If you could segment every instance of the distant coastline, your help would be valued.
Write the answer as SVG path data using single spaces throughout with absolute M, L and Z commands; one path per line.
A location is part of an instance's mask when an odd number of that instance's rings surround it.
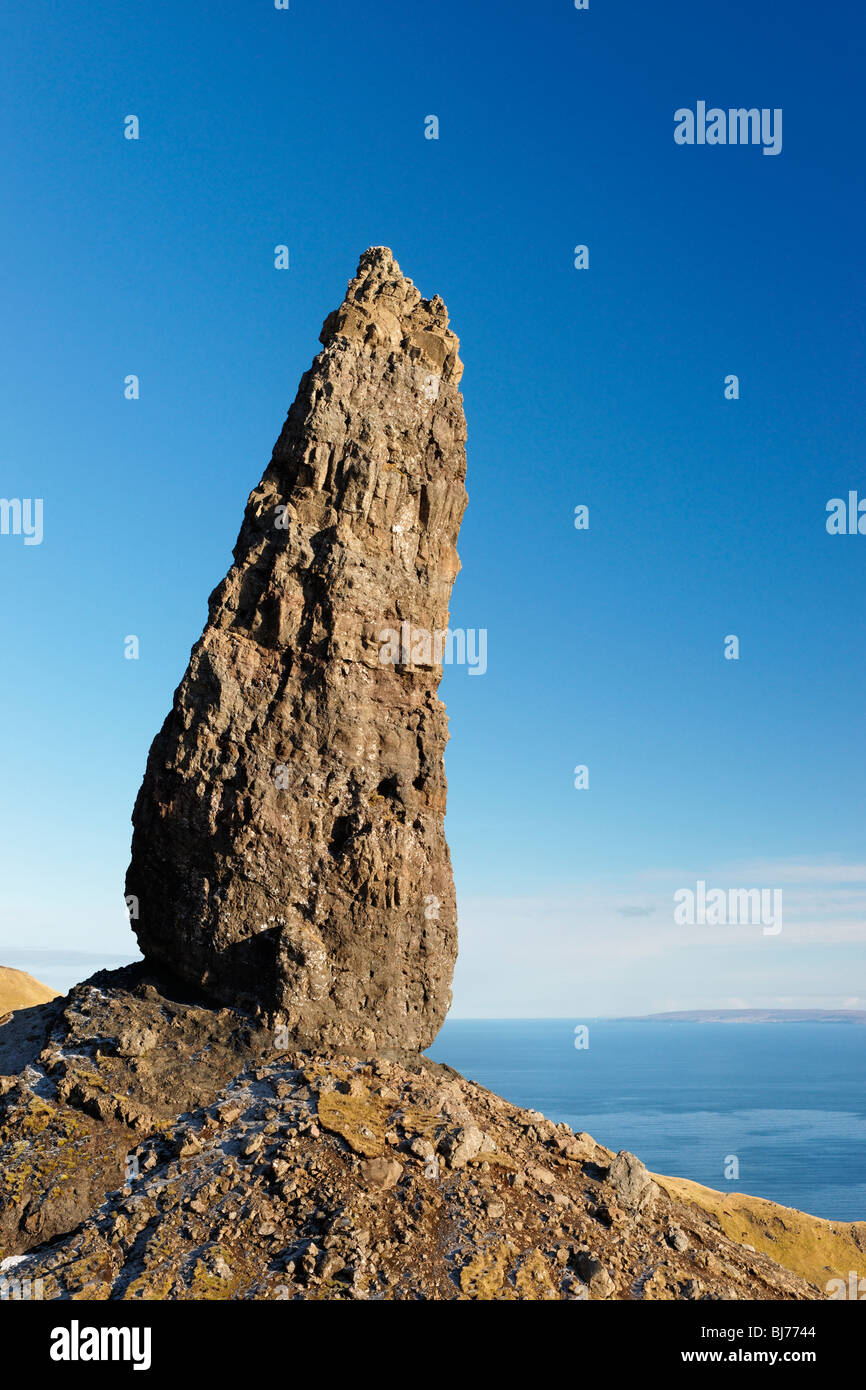
M 668 1022 L 754 1024 L 759 1023 L 831 1023 L 866 1024 L 866 1010 L 790 1009 L 721 1009 L 711 1010 L 676 1011 L 612 1018 L 605 1021 L 618 1022 Z

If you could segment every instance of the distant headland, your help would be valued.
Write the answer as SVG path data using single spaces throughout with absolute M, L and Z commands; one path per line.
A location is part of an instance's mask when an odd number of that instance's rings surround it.
M 626 1016 L 610 1020 L 618 1022 L 637 1021 L 753 1024 L 758 1023 L 813 1023 L 820 1022 L 831 1023 L 866 1024 L 866 1010 L 830 1009 L 719 1009 L 663 1012 L 637 1016 Z

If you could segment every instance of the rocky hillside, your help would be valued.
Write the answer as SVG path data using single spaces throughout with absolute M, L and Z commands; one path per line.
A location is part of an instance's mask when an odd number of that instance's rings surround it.
M 46 1299 L 818 1299 L 822 1293 L 805 1279 L 731 1238 L 714 1214 L 657 1184 L 639 1160 L 513 1105 L 419 1054 L 360 1057 L 284 1050 L 242 1013 L 210 1006 L 139 966 L 97 975 L 61 1000 L 18 1013 L 0 1032 L 0 1254 L 3 1278 L 42 1280 Z

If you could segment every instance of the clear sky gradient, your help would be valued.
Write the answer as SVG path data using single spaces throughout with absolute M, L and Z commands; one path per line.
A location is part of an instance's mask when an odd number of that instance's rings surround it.
M 828 536 L 825 504 L 855 488 L 864 498 L 862 92 L 866 23 L 861 5 L 766 1 L 718 6 L 557 0 L 414 3 L 295 0 L 282 12 L 268 0 L 66 4 L 35 0 L 0 17 L 3 194 L 2 496 L 45 499 L 43 544 L 0 535 L 3 736 L 0 959 L 68 983 L 53 953 L 135 954 L 122 907 L 132 808 L 148 751 L 206 617 L 206 596 L 227 570 L 248 492 L 258 481 L 319 334 L 367 245 L 386 244 L 425 295 L 442 294 L 462 344 L 470 472 L 452 625 L 488 629 L 487 674 L 448 669 L 441 690 L 450 715 L 448 823 L 462 919 L 454 1014 L 563 1016 L 733 1005 L 862 1006 L 866 896 L 864 536 Z M 700 879 L 720 888 L 783 888 L 785 928 L 676 926 L 671 895 Z M 783 109 L 783 150 L 676 145 L 673 112 L 697 104 Z M 723 659 L 726 635 L 740 637 L 740 660 Z M 123 399 L 127 374 L 140 377 L 140 400 Z M 572 526 L 577 504 L 590 506 L 589 531 Z M 126 115 L 139 116 L 140 140 L 123 139 Z M 278 243 L 290 247 L 290 270 L 273 268 Z M 573 268 L 575 245 L 589 246 L 589 270 Z M 139 636 L 140 660 L 123 659 L 127 635 Z M 589 766 L 589 790 L 574 789 L 575 765 Z M 724 399 L 729 373 L 740 377 L 740 399 Z M 439 140 L 424 139 L 428 115 L 439 116 Z

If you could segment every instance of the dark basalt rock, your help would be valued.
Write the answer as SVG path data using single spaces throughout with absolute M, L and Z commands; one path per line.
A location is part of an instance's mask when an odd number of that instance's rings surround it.
M 324 323 L 321 352 L 303 379 L 263 479 L 250 496 L 230 572 L 211 596 L 208 621 L 149 756 L 133 815 L 134 836 L 126 892 L 137 900 L 136 933 L 145 956 L 205 990 L 213 999 L 283 1022 L 293 1038 L 323 1047 L 424 1048 L 433 1040 L 448 1009 L 457 942 L 455 898 L 449 852 L 444 836 L 446 714 L 436 694 L 442 671 L 434 645 L 390 661 L 383 634 L 408 622 L 413 633 L 447 630 L 451 587 L 459 568 L 455 545 L 465 505 L 465 430 L 457 343 L 441 299 L 424 300 L 384 247 L 366 251 L 341 307 Z

